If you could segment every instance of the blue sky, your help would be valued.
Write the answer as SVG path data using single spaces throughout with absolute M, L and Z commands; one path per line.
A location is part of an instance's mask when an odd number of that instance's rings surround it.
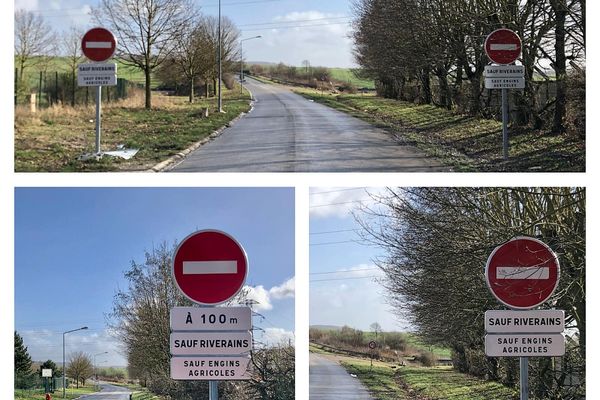
M 251 296 L 262 303 L 256 308 L 266 319 L 255 318 L 255 324 L 266 330 L 264 341 L 274 342 L 291 337 L 294 327 L 294 189 L 277 188 L 45 188 L 17 188 L 15 192 L 15 329 L 22 334 L 33 360 L 62 359 L 62 332 L 86 325 L 91 329 L 68 335 L 68 352 L 81 350 L 93 354 L 109 350 L 109 354 L 97 358 L 106 365 L 126 365 L 115 340 L 105 328 L 104 314 L 110 312 L 116 288 L 127 288 L 123 272 L 128 269 L 131 261 L 144 262 L 144 251 L 165 241 L 172 244 L 199 229 L 219 229 L 235 237 L 244 247 L 248 255 L 250 268 L 246 284 L 251 287 Z
M 313 187 L 310 191 L 310 325 L 346 325 L 367 331 L 372 323 L 377 322 L 387 331 L 405 331 L 410 327 L 392 313 L 385 300 L 384 292 L 377 280 L 382 278 L 381 271 L 373 265 L 376 258 L 383 256 L 382 250 L 364 243 L 359 234 L 362 229 L 352 214 L 363 215 L 358 208 L 362 206 L 373 206 L 374 203 L 369 194 L 383 193 L 383 188 L 349 188 Z
M 350 30 L 351 0 L 302 0 L 222 0 L 222 15 L 230 18 L 242 31 L 243 38 L 262 35 L 262 39 L 248 41 L 244 43 L 244 52 L 246 60 L 255 61 L 283 62 L 299 66 L 305 58 L 313 65 L 322 65 L 332 67 L 346 67 L 354 65 L 351 54 L 351 41 L 348 37 Z M 23 9 L 30 10 L 44 17 L 53 28 L 58 31 L 65 30 L 74 25 L 86 29 L 95 25 L 89 15 L 90 9 L 98 4 L 99 0 L 15 0 L 15 9 Z M 195 0 L 195 4 L 206 14 L 216 15 L 218 10 L 218 0 Z

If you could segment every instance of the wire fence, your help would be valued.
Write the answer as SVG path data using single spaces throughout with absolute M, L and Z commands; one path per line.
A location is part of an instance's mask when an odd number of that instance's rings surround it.
M 95 99 L 95 87 L 84 87 L 78 86 L 76 73 L 60 71 L 39 71 L 21 76 L 19 69 L 15 67 L 14 88 L 14 105 L 33 105 L 37 108 L 46 108 L 59 105 L 73 106 L 94 104 Z M 144 86 L 119 77 L 116 86 L 102 86 L 102 101 L 107 102 L 113 102 L 127 97 L 132 88 L 139 88 Z

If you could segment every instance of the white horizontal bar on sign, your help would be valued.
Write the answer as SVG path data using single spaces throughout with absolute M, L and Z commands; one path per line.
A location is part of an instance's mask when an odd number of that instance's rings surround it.
M 237 261 L 233 260 L 234 261 L 228 260 L 230 261 L 183 261 L 183 274 L 187 275 L 190 274 L 235 274 L 238 272 L 237 265 Z
M 110 42 L 103 42 L 91 41 L 87 41 L 86 43 L 85 41 L 86 48 L 108 48 L 108 49 L 112 48 L 112 43 Z
M 497 43 L 495 44 L 490 44 L 490 50 L 517 50 L 517 45 L 515 44 L 501 44 Z
M 503 280 L 544 280 L 549 279 L 549 267 L 534 266 L 532 267 L 498 267 L 496 271 L 496 279 Z

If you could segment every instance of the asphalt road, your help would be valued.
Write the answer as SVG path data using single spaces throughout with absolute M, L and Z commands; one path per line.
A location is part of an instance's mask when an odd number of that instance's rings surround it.
M 126 388 L 108 384 L 100 383 L 101 391 L 91 394 L 83 396 L 78 399 L 82 400 L 129 400 L 129 395 L 131 391 Z
M 358 379 L 353 377 L 347 373 L 345 369 L 336 362 L 325 357 L 311 352 L 309 366 L 309 396 L 310 400 L 371 400 L 372 398 Z
M 202 146 L 171 170 L 177 172 L 423 172 L 444 170 L 434 159 L 425 156 L 414 147 L 401 145 L 388 133 L 356 118 L 303 98 L 283 86 L 265 84 L 252 79 L 247 79 L 246 85 L 252 92 L 256 100 L 253 111 L 238 121 L 214 140 Z

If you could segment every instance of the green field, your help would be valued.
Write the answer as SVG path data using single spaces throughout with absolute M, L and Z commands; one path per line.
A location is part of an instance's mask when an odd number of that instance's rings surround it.
M 306 97 L 364 120 L 397 135 L 401 142 L 416 146 L 428 156 L 434 157 L 455 171 L 569 172 L 585 170 L 585 140 L 568 135 L 552 135 L 544 131 L 525 128 L 510 129 L 510 145 L 509 158 L 505 161 L 502 154 L 502 126 L 500 121 L 464 115 L 431 105 L 422 105 L 374 96 L 356 95 L 334 95 L 303 88 L 294 88 L 296 92 Z
M 61 73 L 70 72 L 69 63 L 67 57 L 54 57 L 43 60 L 35 60 L 35 65 L 30 66 L 25 68 L 25 76 L 30 87 L 37 87 L 39 83 L 39 74 L 41 70 L 46 72 L 46 79 L 52 81 L 52 77 L 55 72 Z M 132 82 L 140 84 L 145 84 L 145 76 L 143 71 L 137 67 L 128 65 L 127 65 L 121 60 L 117 59 L 113 61 L 117 63 L 117 76 Z M 154 89 L 162 83 L 152 75 L 152 83 L 151 87 Z M 80 62 L 81 63 L 85 62 L 83 57 Z M 15 63 L 15 68 L 17 68 L 16 61 Z
M 375 89 L 374 81 L 365 79 L 358 78 L 351 69 L 347 68 L 329 68 L 332 78 L 339 81 L 348 82 L 359 88 Z
M 451 367 L 400 367 L 392 368 L 392 364 L 386 365 L 378 363 L 371 367 L 369 360 L 351 359 L 345 359 L 341 363 L 349 373 L 355 374 L 368 389 L 375 398 L 382 400 L 412 400 L 416 399 L 439 400 L 445 399 L 460 400 L 506 400 L 519 398 L 517 392 L 498 383 L 486 381 L 453 371 Z

